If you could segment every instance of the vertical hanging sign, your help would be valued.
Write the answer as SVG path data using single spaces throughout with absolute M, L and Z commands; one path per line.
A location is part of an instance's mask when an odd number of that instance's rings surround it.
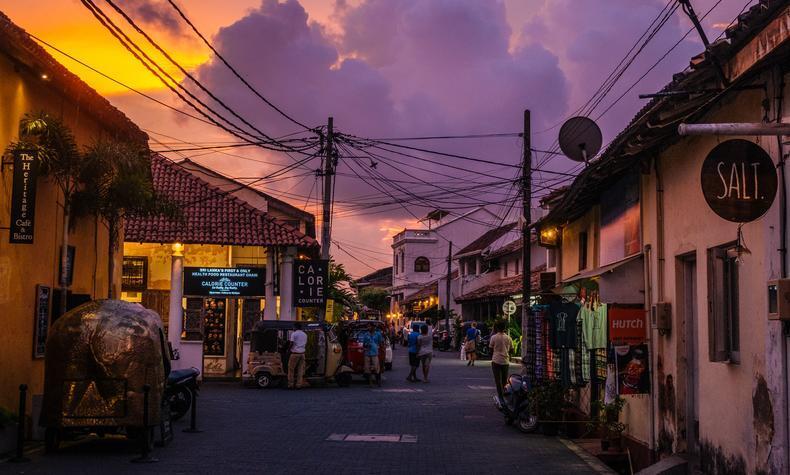
M 34 150 L 15 150 L 13 154 L 14 162 L 13 181 L 11 203 L 11 216 L 9 242 L 16 244 L 33 244 L 34 236 L 34 226 L 36 187 L 39 165 L 38 152 Z

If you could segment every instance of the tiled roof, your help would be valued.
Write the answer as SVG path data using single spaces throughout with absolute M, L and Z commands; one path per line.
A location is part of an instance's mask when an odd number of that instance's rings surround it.
M 354 281 L 354 284 L 358 286 L 386 286 L 388 287 L 392 285 L 393 267 L 391 266 L 377 270 Z
M 125 242 L 137 242 L 233 245 L 252 246 L 289 246 L 310 247 L 317 246 L 316 240 L 303 234 L 294 228 L 276 219 L 198 178 L 171 161 L 155 153 L 151 161 L 153 184 L 157 193 L 175 202 L 181 209 L 181 216 L 174 218 L 163 216 L 130 216 L 125 219 Z
M 143 132 L 125 115 L 73 73 L 57 61 L 24 30 L 15 24 L 4 14 L 0 11 L 0 51 L 12 57 L 18 69 L 25 70 L 35 79 L 48 86 L 52 91 L 60 94 L 70 102 L 80 106 L 80 110 L 92 116 L 110 131 L 117 131 L 119 137 L 147 144 L 148 136 Z M 47 74 L 48 80 L 41 79 L 41 74 Z
M 480 252 L 492 244 L 498 239 L 513 229 L 518 223 L 514 222 L 490 230 L 485 233 L 475 240 L 457 252 L 455 256 L 460 256 Z
M 485 300 L 500 297 L 505 297 L 522 292 L 522 276 L 518 275 L 505 278 L 455 298 L 456 303 L 471 302 L 477 300 Z M 540 287 L 540 273 L 546 269 L 545 264 L 533 269 L 531 273 L 531 291 L 538 291 Z

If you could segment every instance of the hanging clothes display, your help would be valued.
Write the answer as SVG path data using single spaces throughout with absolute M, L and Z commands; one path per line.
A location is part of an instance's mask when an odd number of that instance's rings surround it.
M 579 318 L 582 322 L 583 331 L 582 335 L 585 343 L 588 348 L 593 349 L 606 348 L 608 343 L 607 338 L 607 331 L 608 327 L 607 316 L 607 305 L 604 303 L 591 303 L 580 308 Z
M 576 322 L 579 311 L 579 305 L 570 302 L 554 303 L 549 306 L 551 327 L 551 342 L 553 348 L 575 348 L 576 344 Z

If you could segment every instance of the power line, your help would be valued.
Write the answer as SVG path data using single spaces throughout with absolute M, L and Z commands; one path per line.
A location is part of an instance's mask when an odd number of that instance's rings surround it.
M 193 31 L 215 55 L 249 90 L 270 107 L 287 119 L 297 125 L 305 129 L 310 130 L 310 128 L 292 117 L 279 108 L 267 99 L 244 78 L 214 47 L 206 38 L 187 17 L 184 13 L 172 0 L 168 0 L 169 4 L 190 27 Z

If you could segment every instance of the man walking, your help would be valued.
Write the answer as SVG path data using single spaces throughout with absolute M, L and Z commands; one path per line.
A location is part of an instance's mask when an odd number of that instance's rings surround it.
M 497 321 L 494 327 L 495 333 L 491 338 L 489 345 L 492 350 L 492 362 L 491 364 L 498 396 L 502 400 L 503 398 L 503 392 L 507 379 L 509 367 L 509 352 L 512 347 L 512 339 L 505 333 L 506 323 L 502 321 Z
M 365 351 L 364 362 L 364 366 L 365 376 L 368 381 L 369 386 L 373 386 L 373 379 L 370 375 L 375 375 L 376 385 L 381 387 L 381 378 L 379 360 L 379 347 L 382 343 L 383 337 L 380 331 L 376 329 L 374 324 L 368 324 L 368 333 L 364 335 L 363 343 L 363 347 Z
M 289 337 L 290 347 L 290 354 L 288 362 L 288 389 L 298 389 L 304 387 L 305 357 L 305 349 L 307 341 L 307 335 L 302 330 L 302 325 L 299 321 L 294 324 L 295 329 Z
M 407 337 L 410 372 L 406 380 L 410 382 L 417 382 L 422 381 L 416 376 L 416 372 L 419 366 L 419 360 L 417 355 L 418 351 L 418 345 L 419 333 L 413 328 L 409 333 Z
M 477 353 L 477 341 L 480 334 L 479 330 L 477 328 L 477 322 L 472 322 L 466 333 L 464 340 L 464 348 L 466 356 L 468 360 L 467 366 L 474 366 L 476 361 Z
M 429 374 L 433 353 L 433 339 L 428 326 L 426 324 L 420 328 L 420 335 L 418 338 L 418 351 L 417 356 L 419 361 L 422 363 L 423 380 L 424 384 L 429 382 Z

